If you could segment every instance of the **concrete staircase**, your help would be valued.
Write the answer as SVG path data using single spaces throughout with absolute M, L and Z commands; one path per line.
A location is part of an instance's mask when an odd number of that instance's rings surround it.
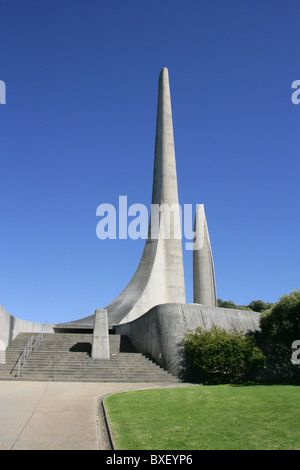
M 110 349 L 110 359 L 92 360 L 91 356 L 92 334 L 76 333 L 63 333 L 45 334 L 37 350 L 30 351 L 25 367 L 21 367 L 21 373 L 18 380 L 17 375 L 18 370 L 17 361 L 32 334 L 20 333 L 6 350 L 6 365 L 0 364 L 0 380 L 54 381 L 115 382 L 166 382 L 175 383 L 179 380 L 163 369 L 153 361 L 140 353 L 136 353 L 126 336 L 114 335 L 109 335 Z

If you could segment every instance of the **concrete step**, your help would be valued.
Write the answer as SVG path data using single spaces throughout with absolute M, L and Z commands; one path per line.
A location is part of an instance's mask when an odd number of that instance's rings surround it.
M 92 334 L 79 333 L 49 333 L 45 335 L 37 350 L 30 351 L 25 367 L 21 368 L 21 374 L 18 380 L 45 381 L 84 381 L 107 382 L 178 382 L 177 378 L 170 374 L 149 358 L 139 353 L 135 352 L 127 336 L 109 335 L 110 353 L 110 360 L 91 360 Z M 0 365 L 0 380 L 15 380 L 17 373 L 17 362 L 20 355 L 30 338 L 31 334 L 23 333 L 18 335 L 7 349 L 6 354 L 6 365 Z

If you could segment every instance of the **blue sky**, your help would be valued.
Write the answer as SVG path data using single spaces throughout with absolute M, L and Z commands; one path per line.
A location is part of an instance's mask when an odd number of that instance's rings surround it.
M 0 302 L 12 315 L 27 320 L 52 323 L 73 320 L 92 314 L 96 308 L 103 308 L 121 292 L 133 275 L 143 250 L 144 240 L 99 240 L 96 235 L 96 207 L 104 202 L 117 205 L 119 195 L 127 195 L 129 204 L 142 203 L 150 207 L 151 201 L 158 77 L 162 67 L 169 67 L 180 204 L 204 204 L 214 257 L 218 298 L 246 305 L 255 298 L 274 303 L 282 295 L 300 287 L 299 147 L 300 107 L 291 103 L 292 81 L 300 79 L 299 50 L 300 42 L 299 23 L 300 5 L 298 1 L 268 0 L 257 1 L 243 0 L 152 0 L 148 2 L 140 0 L 0 0 L 0 79 L 6 83 L 6 104 L 0 106 L 1 158 L 0 213 L 1 267 Z M 184 251 L 187 302 L 192 302 L 192 251 Z

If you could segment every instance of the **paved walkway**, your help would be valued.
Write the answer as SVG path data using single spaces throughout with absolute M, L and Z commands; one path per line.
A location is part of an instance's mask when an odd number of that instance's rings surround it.
M 178 385 L 155 383 L 115 383 L 59 382 L 0 381 L 0 450 L 102 450 L 107 449 L 107 441 L 105 435 L 105 427 L 98 410 L 99 399 L 109 393 L 128 390 L 189 385 L 187 384 L 176 384 Z

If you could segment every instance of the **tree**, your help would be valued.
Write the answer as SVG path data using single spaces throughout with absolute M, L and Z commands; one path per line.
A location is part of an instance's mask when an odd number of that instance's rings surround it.
M 217 299 L 218 307 L 227 308 L 237 309 L 238 307 L 234 302 L 230 300 L 228 301 L 224 301 L 221 299 Z
M 268 303 L 264 302 L 260 299 L 258 300 L 253 300 L 248 306 L 250 309 L 256 312 L 262 312 L 271 308 L 273 305 L 272 303 Z
M 289 294 L 286 294 L 281 297 L 278 302 L 274 304 L 271 308 L 263 313 L 260 318 L 260 326 L 263 334 L 274 342 L 278 342 L 290 347 L 294 340 L 300 340 L 300 289 L 294 290 Z
M 223 301 L 222 299 L 217 299 L 217 301 L 218 307 L 225 308 L 235 309 L 242 310 L 251 310 L 251 308 L 249 306 L 237 305 L 231 300 L 227 301 Z
M 253 336 L 245 336 L 241 333 L 235 330 L 229 331 L 214 326 L 209 330 L 205 330 L 199 327 L 194 332 L 190 332 L 185 335 L 183 339 L 184 350 L 189 358 L 193 367 L 197 374 L 197 379 L 213 382 L 221 383 L 241 380 L 254 369 L 261 368 L 265 365 L 265 357 L 261 351 L 256 345 Z

